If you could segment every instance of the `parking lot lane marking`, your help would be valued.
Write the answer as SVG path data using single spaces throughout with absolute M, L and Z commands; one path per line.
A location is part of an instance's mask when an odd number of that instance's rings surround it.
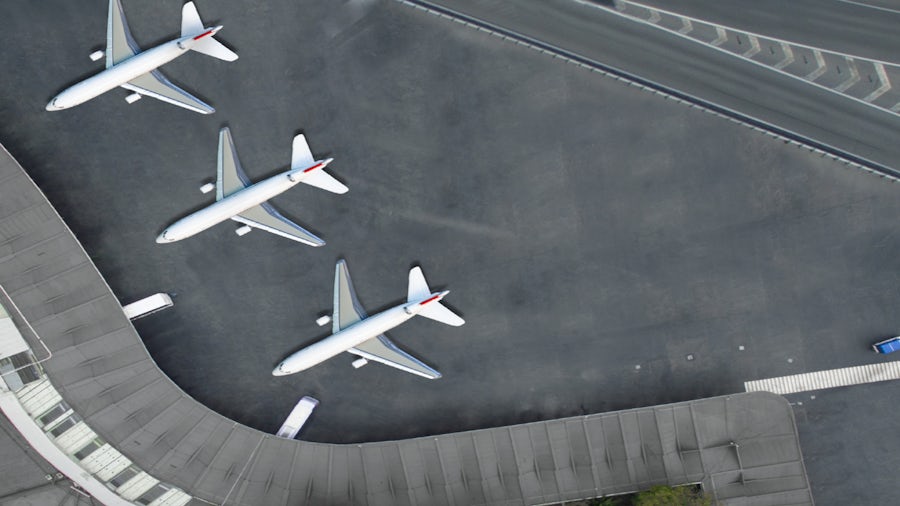
M 783 395 L 801 392 L 818 390 L 900 379 L 900 361 L 893 361 L 873 364 L 805 373 L 744 382 L 745 391 L 749 392 L 758 391 L 766 391 Z
M 876 99 L 891 89 L 891 85 L 883 64 L 875 61 L 874 66 L 881 86 L 862 99 L 867 102 L 870 102 Z

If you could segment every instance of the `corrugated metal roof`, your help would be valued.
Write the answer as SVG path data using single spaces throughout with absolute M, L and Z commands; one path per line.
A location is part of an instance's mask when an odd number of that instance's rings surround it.
M 5 152 L 0 155 L 0 179 L 3 183 L 0 205 L 0 284 L 54 354 L 43 367 L 62 395 L 96 432 L 154 477 L 177 486 L 196 497 L 218 504 L 252 505 L 327 504 L 392 505 L 405 504 L 540 504 L 632 491 L 655 484 L 701 482 L 717 499 L 736 504 L 812 504 L 791 408 L 782 397 L 764 393 L 745 394 L 536 423 L 398 441 L 351 445 L 318 444 L 277 438 L 228 420 L 190 398 L 156 367 L 114 295 L 70 231 L 19 165 Z

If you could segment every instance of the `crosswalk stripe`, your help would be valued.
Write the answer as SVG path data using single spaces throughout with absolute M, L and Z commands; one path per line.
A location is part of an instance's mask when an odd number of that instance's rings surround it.
M 892 361 L 845 368 L 826 370 L 779 377 L 744 382 L 746 392 L 757 391 L 766 391 L 781 394 L 786 394 L 876 382 L 900 379 L 900 362 Z

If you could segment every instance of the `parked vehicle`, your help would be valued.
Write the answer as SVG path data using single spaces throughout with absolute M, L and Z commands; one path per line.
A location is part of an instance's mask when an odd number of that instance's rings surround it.
M 896 351 L 900 351 L 900 336 L 897 336 L 875 343 L 872 347 L 874 351 L 880 354 L 888 354 L 892 353 Z

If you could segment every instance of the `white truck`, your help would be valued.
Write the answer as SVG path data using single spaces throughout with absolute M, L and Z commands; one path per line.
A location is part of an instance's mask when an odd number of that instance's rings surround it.
M 295 438 L 302 427 L 306 422 L 320 401 L 308 396 L 303 396 L 293 409 L 281 427 L 276 434 L 279 437 L 291 439 Z
M 173 302 L 170 296 L 165 293 L 157 293 L 150 296 L 127 305 L 123 307 L 123 311 L 130 320 L 134 320 L 165 309 L 173 306 Z

